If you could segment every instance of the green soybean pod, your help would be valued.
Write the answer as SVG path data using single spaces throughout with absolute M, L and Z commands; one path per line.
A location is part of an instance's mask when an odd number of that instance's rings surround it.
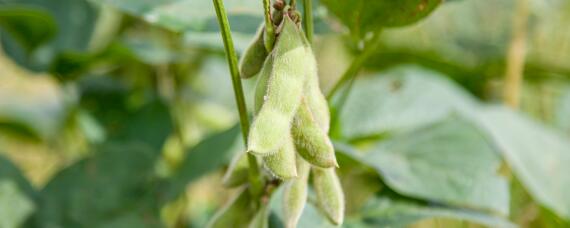
M 224 186 L 230 188 L 239 186 L 247 182 L 248 178 L 248 166 L 247 153 L 243 152 L 244 153 L 237 154 L 233 157 L 228 168 L 223 178 L 222 182 Z
M 285 16 L 281 28 L 281 32 L 277 40 L 273 52 L 273 61 L 271 73 L 267 85 L 267 92 L 264 98 L 264 102 L 258 114 L 254 120 L 248 138 L 248 151 L 256 155 L 265 156 L 274 153 L 283 145 L 285 136 L 290 133 L 291 123 L 294 116 L 300 103 L 304 88 L 306 76 L 305 70 L 307 61 L 307 57 L 300 31 L 296 25 L 289 17 Z
M 267 50 L 264 43 L 264 22 L 259 27 L 254 38 L 244 53 L 241 57 L 239 64 L 240 76 L 245 79 L 252 77 L 257 74 L 260 70 L 268 54 Z
M 273 54 L 270 54 L 266 59 L 260 72 L 256 86 L 256 88 L 254 98 L 254 112 L 257 116 L 262 106 L 265 101 L 265 97 L 267 93 L 267 86 L 271 73 L 273 66 Z
M 305 97 L 310 109 L 314 116 L 315 120 L 319 125 L 324 132 L 328 134 L 330 125 L 330 114 L 329 110 L 328 103 L 320 88 L 319 84 L 319 80 L 316 60 L 310 47 L 306 47 L 310 57 L 307 61 L 311 61 L 307 70 L 307 81 L 305 90 Z
M 308 180 L 310 168 L 310 164 L 305 161 L 297 154 L 297 163 L 298 177 L 290 180 L 284 183 L 283 198 L 283 203 L 282 201 L 285 224 L 285 228 L 292 228 L 296 227 L 300 217 L 301 216 L 307 200 L 308 190 Z
M 284 136 L 286 139 L 283 145 L 276 153 L 263 157 L 264 164 L 267 169 L 275 176 L 280 179 L 288 179 L 293 178 L 297 176 L 297 171 L 295 158 L 296 154 L 295 147 L 293 142 L 291 136 Z
M 313 186 L 316 193 L 318 206 L 319 206 L 329 220 L 336 225 L 339 225 L 343 223 L 345 207 L 344 195 L 338 176 L 337 176 L 334 168 L 323 169 L 315 167 L 312 168 L 313 178 Z
M 292 133 L 297 152 L 307 161 L 313 165 L 323 168 L 328 168 L 338 166 L 336 159 L 334 148 L 326 132 L 324 132 L 315 119 L 314 115 L 310 109 L 306 98 L 303 99 L 293 122 Z
M 240 189 L 238 196 L 234 198 L 214 215 L 215 216 L 211 219 L 206 227 L 211 228 L 241 227 L 246 227 L 254 216 L 255 212 L 251 205 L 252 198 L 249 193 L 248 189 L 244 187 L 245 188 Z

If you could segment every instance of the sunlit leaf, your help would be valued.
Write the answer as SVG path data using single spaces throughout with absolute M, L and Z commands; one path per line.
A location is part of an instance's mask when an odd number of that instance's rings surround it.
M 570 140 L 566 135 L 544 126 L 505 107 L 490 107 L 482 111 L 479 117 L 481 124 L 502 153 L 513 172 L 537 201 L 566 219 L 570 218 L 570 178 L 570 167 L 566 164 L 570 164 Z
M 397 135 L 385 141 L 381 141 L 371 148 L 358 151 L 341 144 L 336 146 L 337 150 L 345 152 L 363 163 L 375 168 L 389 187 L 403 195 L 415 197 L 430 201 L 471 208 L 490 210 L 504 214 L 508 214 L 509 204 L 509 192 L 506 180 L 497 174 L 500 163 L 499 155 L 485 138 L 481 131 L 464 119 L 456 117 L 451 117 L 445 120 Z
M 373 75 L 364 76 L 357 79 L 340 115 L 340 123 L 342 135 L 347 138 L 354 138 L 365 137 L 393 131 L 398 131 L 415 127 L 445 118 L 449 113 L 456 112 L 467 114 L 474 112 L 477 104 L 473 98 L 439 73 L 415 66 L 404 65 Z

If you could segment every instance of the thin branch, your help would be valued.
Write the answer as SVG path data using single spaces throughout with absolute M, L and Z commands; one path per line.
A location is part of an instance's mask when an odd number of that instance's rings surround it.
M 237 105 L 239 113 L 243 142 L 247 146 L 247 138 L 249 131 L 249 120 L 247 114 L 247 110 L 241 81 L 238 68 L 238 61 L 232 38 L 229 23 L 223 3 L 223 0 L 213 0 L 214 5 L 224 45 L 226 55 L 231 75 L 232 84 Z M 261 181 L 261 177 L 256 157 L 253 155 L 248 153 L 249 170 L 250 184 L 252 192 L 254 196 L 260 193 L 263 187 Z
M 304 26 L 305 34 L 309 43 L 312 43 L 314 30 L 313 24 L 312 5 L 312 0 L 303 0 L 303 6 L 304 10 L 303 21 Z
M 326 98 L 330 101 L 333 97 L 344 84 L 348 81 L 356 77 L 356 76 L 365 62 L 376 50 L 380 45 L 380 32 L 376 32 L 366 46 L 365 44 L 364 50 L 354 59 L 349 67 L 343 74 L 340 79 L 339 79 L 328 93 Z M 347 91 L 350 90 L 352 83 L 350 83 Z
M 505 75 L 504 102 L 513 108 L 518 109 L 520 102 L 521 85 L 523 81 L 527 41 L 527 30 L 529 11 L 528 0 L 518 0 L 517 2 L 516 11 L 513 20 L 513 30 L 507 57 L 507 63 Z

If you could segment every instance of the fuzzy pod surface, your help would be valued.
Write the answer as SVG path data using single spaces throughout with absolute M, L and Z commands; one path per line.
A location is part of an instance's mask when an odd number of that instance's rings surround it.
M 263 157 L 264 164 L 267 169 L 275 176 L 280 179 L 289 179 L 297 176 L 296 157 L 295 159 L 296 154 L 295 147 L 291 136 L 284 136 L 286 139 L 283 145 L 276 153 Z
M 309 107 L 307 99 L 303 99 L 293 122 L 292 133 L 297 151 L 305 160 L 313 165 L 323 168 L 328 168 L 338 166 L 333 145 L 328 136 L 319 125 Z
M 285 223 L 285 228 L 292 228 L 296 227 L 299 220 L 302 214 L 304 208 L 306 204 L 308 193 L 308 180 L 310 169 L 310 165 L 299 156 L 297 155 L 296 161 L 298 173 L 298 177 L 287 181 L 284 185 L 283 200 L 282 207 Z
M 240 59 L 239 64 L 240 77 L 245 79 L 250 78 L 254 76 L 259 73 L 266 58 L 268 54 L 267 50 L 264 43 L 265 25 L 263 22 L 259 27 L 256 33 L 254 38 L 247 48 L 243 54 Z
M 313 175 L 313 186 L 316 193 L 318 205 L 325 214 L 330 221 L 336 225 L 342 224 L 344 219 L 345 203 L 344 194 L 338 177 L 335 172 L 334 168 L 324 169 L 313 167 L 312 171 Z
M 267 90 L 262 107 L 253 122 L 248 139 L 248 151 L 254 154 L 262 156 L 266 156 L 277 151 L 283 145 L 284 141 L 285 135 L 290 134 L 291 123 L 294 116 L 300 103 L 304 88 L 306 76 L 305 71 L 308 57 L 304 47 L 302 33 L 296 25 L 289 17 L 285 16 L 281 28 L 281 32 L 276 42 L 273 52 L 273 62 L 271 72 L 267 84 Z

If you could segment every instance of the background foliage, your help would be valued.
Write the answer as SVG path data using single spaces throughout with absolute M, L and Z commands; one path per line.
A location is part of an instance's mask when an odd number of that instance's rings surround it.
M 348 67 L 362 68 L 351 86 L 340 88 L 332 100 L 333 119 L 332 134 L 340 165 L 339 171 L 347 200 L 347 220 L 343 227 L 570 227 L 570 102 L 570 2 L 563 0 L 441 0 L 365 1 L 322 0 L 313 3 L 317 40 L 314 45 L 319 64 L 322 90 L 330 91 Z M 216 209 L 239 191 L 221 187 L 221 176 L 232 155 L 243 150 L 229 74 L 212 1 L 202 0 L 0 0 L 0 227 L 203 227 Z M 501 106 L 507 56 L 513 33 L 516 4 L 527 4 L 526 55 L 520 109 Z M 263 18 L 262 2 L 257 0 L 226 0 L 226 6 L 237 50 L 243 51 Z M 298 227 L 332 227 L 313 204 L 308 203 Z M 280 187 L 270 198 L 270 227 L 281 227 Z M 248 106 L 252 107 L 252 91 L 256 79 L 244 80 Z

